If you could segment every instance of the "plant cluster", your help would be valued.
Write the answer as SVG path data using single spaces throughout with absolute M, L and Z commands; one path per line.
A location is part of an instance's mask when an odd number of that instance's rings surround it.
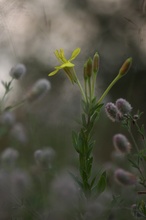
M 93 151 L 95 146 L 95 141 L 93 137 L 93 131 L 96 123 L 100 116 L 100 112 L 104 105 L 103 102 L 105 97 L 117 81 L 127 74 L 132 64 L 132 58 L 128 58 L 121 67 L 118 73 L 100 97 L 97 97 L 95 92 L 98 73 L 100 69 L 99 54 L 95 53 L 93 57 L 88 59 L 85 63 L 83 67 L 82 81 L 78 78 L 73 61 L 80 53 L 80 48 L 76 48 L 72 53 L 70 59 L 65 58 L 64 49 L 56 50 L 55 54 L 61 66 L 56 66 L 54 71 L 49 74 L 50 77 L 63 70 L 71 83 L 79 88 L 82 109 L 78 130 L 72 132 L 72 144 L 78 159 L 77 169 L 59 172 L 55 165 L 55 161 L 57 152 L 50 146 L 44 146 L 31 151 L 33 160 L 28 162 L 27 158 L 23 158 L 21 146 L 25 152 L 24 147 L 28 145 L 29 140 L 25 127 L 19 122 L 15 116 L 15 109 L 31 104 L 44 96 L 51 88 L 50 80 L 42 79 L 38 80 L 26 94 L 21 101 L 17 103 L 7 104 L 7 99 L 9 94 L 12 89 L 13 80 L 19 80 L 27 71 L 26 67 L 22 64 L 18 64 L 10 70 L 11 81 L 7 82 L 2 81 L 5 91 L 0 101 L 0 140 L 8 136 L 7 147 L 1 150 L 0 159 L 0 195 L 3 201 L 0 204 L 0 219 L 35 220 L 61 220 L 65 219 L 76 220 L 85 220 L 89 219 L 94 220 L 100 219 L 104 220 L 116 220 L 146 218 L 145 188 L 146 186 L 145 164 L 146 160 L 146 141 L 144 125 L 140 126 L 139 121 L 142 115 L 140 111 L 133 115 L 131 106 L 127 100 L 120 98 L 114 103 L 110 102 L 105 105 L 105 111 L 108 117 L 111 121 L 119 124 L 128 131 L 129 135 L 127 138 L 122 132 L 118 133 L 113 136 L 113 145 L 115 149 L 112 155 L 112 161 L 106 167 L 103 163 L 99 168 L 95 167 Z M 140 137 L 141 141 L 137 138 Z

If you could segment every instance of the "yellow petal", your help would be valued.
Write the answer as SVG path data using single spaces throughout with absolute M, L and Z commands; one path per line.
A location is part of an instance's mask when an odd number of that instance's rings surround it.
M 71 58 L 68 60 L 70 61 L 75 59 L 78 55 L 79 54 L 81 49 L 80 48 L 76 48 L 72 53 Z
M 60 66 L 59 66 L 55 68 L 64 69 L 62 68 L 69 67 L 67 68 L 71 67 L 74 67 L 74 63 L 73 65 L 71 62 L 67 62 L 65 63 Z
M 65 57 L 64 50 L 62 49 L 60 49 L 60 58 L 64 64 L 65 63 L 68 62 L 66 58 Z
M 60 69 L 57 69 L 55 70 L 49 74 L 48 75 L 48 76 L 52 76 L 56 74 L 59 70 Z
M 58 50 L 54 50 L 56 51 L 54 53 L 59 62 L 63 63 L 62 62 L 62 58 L 61 60 L 60 54 Z

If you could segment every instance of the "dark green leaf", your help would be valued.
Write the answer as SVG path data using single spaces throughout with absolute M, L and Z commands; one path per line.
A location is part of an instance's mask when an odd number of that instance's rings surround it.
M 82 188 L 83 186 L 82 182 L 78 179 L 78 177 L 73 174 L 73 173 L 69 171 L 69 173 L 77 184 Z
M 107 184 L 107 175 L 105 170 L 101 175 L 98 181 L 97 186 L 97 191 L 100 195 L 103 191 L 104 192 L 105 189 Z

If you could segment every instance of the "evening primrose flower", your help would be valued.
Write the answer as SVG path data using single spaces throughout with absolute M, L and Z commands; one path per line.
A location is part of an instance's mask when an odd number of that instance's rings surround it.
M 56 50 L 55 53 L 56 58 L 57 58 L 61 65 L 60 66 L 56 66 L 54 71 L 49 74 L 49 76 L 52 76 L 56 74 L 59 70 L 63 69 L 72 83 L 76 83 L 77 82 L 77 78 L 74 70 L 74 66 L 75 66 L 71 61 L 75 59 L 78 55 L 80 52 L 80 48 L 76 48 L 72 53 L 71 58 L 67 60 L 65 57 L 64 50 L 62 49 L 59 50 L 61 51 Z

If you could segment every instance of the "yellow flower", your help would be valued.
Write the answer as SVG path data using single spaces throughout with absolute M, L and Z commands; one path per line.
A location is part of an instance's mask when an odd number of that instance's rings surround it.
M 65 57 L 64 50 L 62 49 L 59 50 L 61 51 L 56 50 L 55 52 L 55 56 L 56 56 L 58 60 L 61 64 L 60 66 L 56 66 L 54 71 L 49 74 L 49 76 L 52 76 L 56 74 L 59 70 L 63 69 L 67 75 L 69 79 L 70 79 L 72 83 L 76 83 L 77 79 L 74 69 L 74 65 L 75 66 L 71 61 L 75 59 L 80 52 L 80 48 L 78 48 L 73 51 L 71 56 L 70 59 L 67 60 Z

